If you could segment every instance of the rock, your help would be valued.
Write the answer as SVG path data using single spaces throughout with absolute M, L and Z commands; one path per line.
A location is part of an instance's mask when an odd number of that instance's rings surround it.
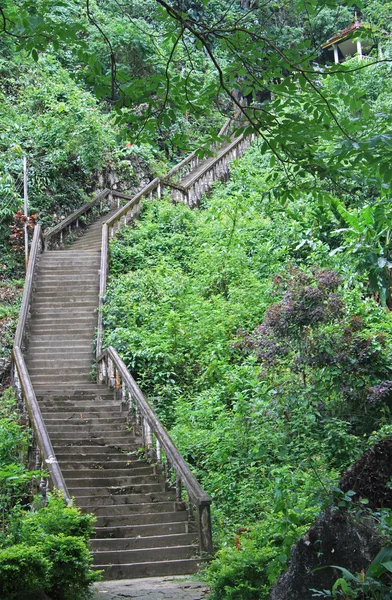
M 387 437 L 379 442 L 370 450 L 363 454 L 357 462 L 344 474 L 339 486 L 344 492 L 351 490 L 356 491 L 355 501 L 366 497 L 369 501 L 369 506 L 374 510 L 381 508 L 392 508 L 392 489 L 387 485 L 391 479 L 392 475 L 392 437 Z
M 329 568 L 313 571 L 320 566 L 335 565 L 343 567 L 354 573 L 366 569 L 381 548 L 381 541 L 377 534 L 371 527 L 369 521 L 360 521 L 347 513 L 332 506 L 321 514 L 318 520 L 292 549 L 288 571 L 282 574 L 270 595 L 270 600 L 305 600 L 313 598 L 309 588 L 331 590 L 334 581 L 341 575 L 338 570 Z M 351 490 L 356 491 L 353 501 L 368 498 L 370 507 L 374 510 L 381 508 L 392 508 L 392 491 L 388 485 L 392 475 L 392 437 L 387 437 L 376 444 L 373 449 L 368 451 L 344 474 L 339 486 L 342 491 L 347 492 Z
M 1 359 L 0 357 L 0 383 L 4 381 L 10 374 L 11 360 L 7 358 L 2 357 Z
M 288 570 L 280 576 L 270 595 L 270 600 L 313 600 L 311 589 L 324 590 L 331 590 L 333 584 L 341 574 L 337 569 L 329 568 L 330 565 L 341 566 L 355 573 L 367 568 L 381 548 L 381 540 L 369 523 L 357 521 L 346 511 L 338 509 L 333 506 L 325 510 L 320 516 L 318 520 L 298 542 L 293 546 Z M 327 567 L 316 571 L 320 567 Z

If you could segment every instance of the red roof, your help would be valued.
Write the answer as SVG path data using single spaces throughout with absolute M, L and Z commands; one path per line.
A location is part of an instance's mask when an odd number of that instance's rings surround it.
M 360 28 L 364 26 L 364 24 L 357 20 L 356 21 L 352 23 L 338 34 L 329 39 L 326 43 L 322 44 L 322 48 L 325 48 L 347 37 L 348 37 L 351 32 L 356 31 Z

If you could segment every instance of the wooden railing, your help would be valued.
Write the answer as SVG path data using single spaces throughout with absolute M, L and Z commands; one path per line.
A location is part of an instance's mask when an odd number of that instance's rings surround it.
M 40 491 L 45 497 L 49 484 L 45 473 L 49 472 L 52 487 L 62 491 L 66 503 L 72 503 L 49 437 L 30 378 L 22 350 L 25 344 L 26 333 L 30 310 L 33 287 L 38 258 L 43 249 L 44 243 L 41 233 L 41 228 L 38 223 L 35 229 L 30 251 L 29 263 L 25 281 L 24 290 L 14 342 L 12 357 L 12 383 L 17 395 L 19 407 L 23 413 L 27 412 L 33 433 L 33 448 L 36 452 L 36 467 L 42 470 L 42 476 L 40 484 Z
M 176 501 L 182 505 L 185 501 L 188 505 L 188 509 L 191 519 L 196 519 L 197 528 L 199 536 L 199 545 L 201 554 L 211 554 L 213 550 L 210 508 L 212 499 L 206 494 L 193 474 L 133 378 L 122 360 L 114 348 L 109 347 L 98 358 L 98 368 L 100 383 L 106 382 L 108 386 L 116 391 L 118 400 L 128 411 L 130 423 L 141 430 L 144 448 L 147 458 L 153 462 L 161 465 L 166 475 L 166 479 L 169 487 L 175 482 L 176 496 Z M 184 497 L 183 489 L 185 489 L 187 497 Z
M 102 353 L 103 326 L 102 317 L 102 308 L 105 296 L 109 265 L 109 241 L 123 225 L 132 224 L 139 213 L 144 198 L 160 198 L 164 190 L 168 189 L 173 200 L 183 202 L 191 207 L 196 206 L 202 194 L 208 190 L 214 180 L 227 178 L 230 160 L 240 156 L 250 143 L 251 139 L 240 136 L 221 153 L 214 144 L 212 151 L 219 153 L 214 160 L 207 160 L 205 168 L 198 171 L 183 188 L 178 182 L 200 165 L 200 160 L 195 152 L 182 161 L 162 178 L 156 178 L 134 197 L 114 190 L 105 189 L 98 193 L 94 198 L 43 235 L 40 226 L 36 227 L 33 239 L 21 310 L 14 342 L 12 372 L 14 385 L 20 402 L 27 410 L 37 446 L 38 463 L 49 472 L 52 486 L 62 490 L 66 502 L 70 502 L 69 494 L 54 453 L 39 407 L 22 353 L 30 309 L 34 277 L 39 254 L 44 250 L 61 248 L 99 214 L 117 205 L 118 211 L 106 221 L 102 229 L 98 326 L 96 354 L 98 362 L 98 378 L 104 377 L 112 387 L 119 377 L 122 384 L 123 401 L 129 405 L 130 411 L 138 409 L 147 451 L 152 452 L 152 438 L 157 441 L 155 458 L 160 462 L 164 454 L 166 470 L 175 469 L 177 485 L 177 500 L 182 498 L 182 484 L 187 491 L 189 503 L 197 508 L 200 547 L 203 552 L 212 552 L 210 509 L 211 499 L 207 497 L 188 467 L 115 350 L 111 348 Z M 233 124 L 229 118 L 218 134 L 220 138 L 227 137 Z M 43 481 L 40 486 L 43 491 L 48 487 L 48 482 Z M 113 380 L 111 372 L 117 372 Z
M 58 224 L 44 233 L 43 237 L 45 250 L 52 249 L 63 249 L 67 240 L 72 239 L 72 235 L 79 234 L 78 229 L 84 229 L 97 215 L 102 213 L 104 206 L 109 210 L 112 208 L 112 197 L 110 189 L 105 189 L 100 192 L 90 201 L 72 213 Z
M 109 241 L 122 226 L 133 223 L 135 218 L 140 212 L 142 200 L 146 198 L 152 199 L 154 197 L 161 198 L 161 188 L 160 179 L 156 178 L 140 192 L 134 196 L 130 196 L 113 190 L 112 192 L 113 196 L 129 201 L 115 213 L 102 227 L 101 259 L 100 270 L 99 303 L 96 349 L 96 357 L 100 356 L 102 352 L 103 326 L 102 315 L 102 311 L 106 289 L 107 279 L 109 267 Z
M 170 170 L 162 179 L 163 182 L 167 182 L 178 183 L 198 166 L 203 159 L 198 157 L 197 151 L 194 151 L 188 156 Z M 228 118 L 218 134 L 218 138 L 222 139 L 229 134 L 230 127 L 232 123 L 232 119 Z M 218 149 L 218 144 L 213 144 L 211 151 L 214 152 Z
M 212 161 L 208 161 L 205 167 L 195 173 L 194 177 L 188 180 L 185 186 L 172 181 L 165 181 L 166 185 L 172 189 L 171 197 L 174 202 L 181 202 L 186 204 L 192 208 L 198 205 L 200 199 L 209 189 L 214 181 L 219 180 L 226 180 L 229 175 L 229 167 L 232 160 L 240 157 L 251 143 L 253 136 L 249 136 L 245 137 L 242 135 L 237 138 L 222 152 Z

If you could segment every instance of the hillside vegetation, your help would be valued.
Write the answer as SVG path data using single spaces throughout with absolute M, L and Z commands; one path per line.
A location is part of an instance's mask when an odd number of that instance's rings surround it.
M 213 500 L 213 523 L 217 556 L 206 572 L 213 600 L 266 600 L 279 575 L 286 568 L 292 546 L 331 501 L 375 522 L 387 548 L 392 544 L 390 510 L 375 513 L 338 488 L 343 472 L 377 441 L 392 436 L 391 316 L 392 300 L 391 182 L 392 176 L 390 2 L 293 0 L 289 2 L 163 1 L 4 0 L 0 7 L 0 353 L 6 363 L 10 356 L 24 276 L 23 237 L 9 238 L 22 202 L 24 154 L 28 157 L 30 210 L 45 228 L 53 225 L 89 199 L 96 189 L 114 181 L 123 191 L 134 192 L 196 148 L 209 149 L 226 117 L 241 113 L 237 133 L 257 133 L 257 140 L 243 158 L 232 165 L 230 182 L 216 184 L 211 195 L 202 199 L 199 211 L 169 202 L 146 202 L 135 228 L 125 228 L 111 244 L 111 273 L 104 311 L 105 343 L 113 345 L 131 370 L 201 483 Z M 21 421 L 6 372 L 1 382 L 0 419 L 0 596 L 10 600 L 41 593 L 64 600 L 86 597 L 93 578 L 87 547 L 92 521 L 54 496 L 46 508 L 35 494 L 38 473 L 26 469 L 30 433 Z M 381 62 L 350 60 L 336 68 L 319 46 L 352 21 L 354 11 L 362 10 L 363 31 L 371 40 L 370 58 L 377 60 L 380 41 L 383 54 Z M 361 575 L 318 597 L 390 599 L 390 580 L 382 572 L 372 590 Z

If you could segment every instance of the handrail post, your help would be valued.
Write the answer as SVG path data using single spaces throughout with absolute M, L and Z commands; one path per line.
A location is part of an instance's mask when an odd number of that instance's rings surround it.
M 212 530 L 211 519 L 210 506 L 210 502 L 200 502 L 197 506 L 197 524 L 199 541 L 201 554 L 205 553 L 210 555 L 213 551 Z

